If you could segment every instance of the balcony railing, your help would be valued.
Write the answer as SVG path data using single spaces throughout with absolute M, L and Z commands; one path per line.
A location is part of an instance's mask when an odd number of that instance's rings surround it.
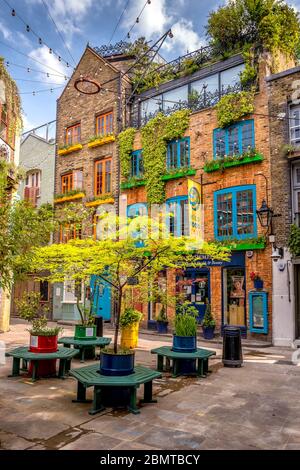
M 197 96 L 192 96 L 192 98 L 187 100 L 181 100 L 171 106 L 166 107 L 161 104 L 155 112 L 145 114 L 139 118 L 137 116 L 132 118 L 132 123 L 133 127 L 139 127 L 145 125 L 148 121 L 156 116 L 160 112 L 167 116 L 178 110 L 183 109 L 189 109 L 193 112 L 202 110 L 203 109 L 215 106 L 221 98 L 223 96 L 232 93 L 236 93 L 243 90 L 249 89 L 250 87 L 246 87 L 241 85 L 241 83 L 237 83 L 232 86 L 224 87 L 223 86 L 222 90 L 217 90 L 213 92 L 206 91 L 205 86 L 202 93 Z

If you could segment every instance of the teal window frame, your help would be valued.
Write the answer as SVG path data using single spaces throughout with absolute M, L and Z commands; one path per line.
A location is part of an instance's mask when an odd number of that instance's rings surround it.
M 184 217 L 183 219 L 184 210 L 182 210 L 182 202 L 186 203 L 185 207 L 188 212 L 188 196 L 179 196 L 171 198 L 166 201 L 166 220 L 167 232 L 177 238 L 177 237 L 188 236 L 189 234 L 189 226 L 188 227 L 188 233 L 184 233 Z M 174 212 L 171 209 L 171 205 L 175 204 L 174 218 L 171 214 Z M 172 228 L 171 220 L 173 219 L 174 228 L 171 234 L 171 226 Z M 187 223 L 189 222 L 188 215 L 187 211 Z
M 235 155 L 239 155 L 245 152 L 251 148 L 255 148 L 255 137 L 254 120 L 252 119 L 238 122 L 233 125 L 226 128 L 218 128 L 214 129 L 213 134 L 213 155 L 214 159 L 223 158 L 225 154 L 228 156 Z M 245 145 L 243 132 L 249 124 L 251 131 L 251 144 Z M 218 154 L 218 148 L 219 146 L 218 139 L 222 138 L 224 142 L 224 153 Z M 233 150 L 232 136 L 235 133 L 236 141 L 236 152 L 234 148 Z
M 133 219 L 139 216 L 140 214 L 140 209 L 146 209 L 144 215 L 147 216 L 148 214 L 148 207 L 147 203 L 137 203 L 133 204 L 129 205 L 128 204 L 126 213 L 127 215 L 127 219 Z M 138 239 L 136 242 L 136 247 L 140 247 L 144 246 L 144 242 L 141 236 L 141 232 L 132 232 L 132 238 L 136 238 Z M 134 214 L 129 215 L 129 214 L 133 209 Z
M 257 231 L 256 208 L 256 185 L 248 185 L 246 186 L 239 186 L 231 187 L 214 192 L 214 235 L 216 240 L 226 240 L 235 239 L 244 240 L 244 239 L 257 237 Z M 238 194 L 245 191 L 252 191 L 252 200 L 253 228 L 250 233 L 239 234 L 237 222 L 238 218 L 238 210 L 237 206 L 238 198 Z M 231 220 L 228 225 L 228 227 L 231 222 L 232 228 L 232 235 L 218 235 L 218 208 L 218 196 L 227 195 L 225 194 L 231 195 L 231 211 L 229 207 L 227 214 L 231 214 Z M 247 223 L 244 223 L 245 227 L 246 227 Z
M 143 162 L 142 149 L 138 149 L 140 150 L 133 151 L 131 155 L 131 164 L 130 173 L 131 177 L 139 177 L 143 175 L 144 171 L 143 166 Z
M 178 169 L 188 167 L 190 167 L 190 138 L 188 137 L 183 137 L 185 138 L 169 141 L 167 147 L 167 168 L 168 170 L 178 168 Z M 181 143 L 184 143 L 183 142 L 187 143 L 188 147 L 187 164 L 183 165 L 181 163 Z M 175 166 L 171 165 L 171 146 L 172 146 L 175 145 L 176 147 L 177 152 L 176 159 L 176 164 Z

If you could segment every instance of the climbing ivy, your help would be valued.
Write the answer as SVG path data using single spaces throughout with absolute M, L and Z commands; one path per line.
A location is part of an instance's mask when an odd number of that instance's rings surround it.
M 291 225 L 290 233 L 288 241 L 288 246 L 290 251 L 294 257 L 300 256 L 300 228 L 293 224 L 294 225 Z
M 243 116 L 254 112 L 254 91 L 242 91 L 238 93 L 233 93 L 223 96 L 220 100 L 216 106 L 217 112 L 217 117 L 219 126 L 223 128 L 228 126 L 239 120 Z
M 135 134 L 135 128 L 128 128 L 121 132 L 118 136 L 119 150 L 119 154 L 121 169 L 121 173 L 124 178 L 128 178 L 130 175 L 130 165 L 131 155 L 133 150 L 133 146 Z
M 141 130 L 143 153 L 144 175 L 146 181 L 147 197 L 149 205 L 155 203 L 159 204 L 163 202 L 165 198 L 165 183 L 161 180 L 161 176 L 165 173 L 166 165 L 167 142 L 173 139 L 179 138 L 183 136 L 189 124 L 189 120 L 190 110 L 180 110 L 172 114 L 168 117 L 160 113 L 146 124 Z
M 0 90 L 4 84 L 5 101 L 8 118 L 8 144 L 13 147 L 14 145 L 14 138 L 16 134 L 20 131 L 22 127 L 21 108 L 21 103 L 19 94 L 17 86 L 15 82 L 11 77 L 7 71 L 4 65 L 4 59 L 0 56 Z

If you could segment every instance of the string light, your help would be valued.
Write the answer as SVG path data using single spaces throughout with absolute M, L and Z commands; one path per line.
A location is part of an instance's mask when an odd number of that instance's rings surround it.
M 16 14 L 15 9 L 12 9 L 11 14 L 12 16 L 16 16 Z
M 30 32 L 30 28 L 29 25 L 26 25 L 26 31 L 29 32 Z
M 136 24 L 139 23 L 140 19 L 141 16 L 146 6 L 151 4 L 151 0 L 146 0 L 146 1 L 135 21 L 129 30 L 124 38 L 125 41 L 126 38 L 130 39 L 130 34 Z
M 41 71 L 36 69 L 32 69 L 26 66 L 18 64 L 12 62 L 6 61 L 5 64 L 8 67 L 13 66 L 24 69 L 25 70 L 29 73 L 31 72 L 35 72 L 46 76 L 49 77 L 49 76 L 56 77 L 64 78 L 64 80 L 68 80 L 66 79 L 70 78 L 65 75 L 59 74 L 54 74 L 46 72 Z

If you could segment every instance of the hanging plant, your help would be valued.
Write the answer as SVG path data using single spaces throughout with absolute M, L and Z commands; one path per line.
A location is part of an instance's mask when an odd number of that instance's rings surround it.
M 165 201 L 165 182 L 160 178 L 166 172 L 166 163 L 167 143 L 171 140 L 181 138 L 184 134 L 189 124 L 189 120 L 190 110 L 180 110 L 172 114 L 168 117 L 161 113 L 149 121 L 141 130 L 143 153 L 144 175 L 146 181 L 147 199 L 149 204 L 159 204 Z
M 130 168 L 131 156 L 133 149 L 133 145 L 134 141 L 135 133 L 136 132 L 134 128 L 128 128 L 123 131 L 118 135 L 119 151 L 120 164 L 121 168 L 121 173 L 124 178 L 128 178 L 130 175 Z
M 21 103 L 19 94 L 17 86 L 15 82 L 11 77 L 7 71 L 4 65 L 4 59 L 0 57 L 0 87 L 4 85 L 5 101 L 8 118 L 8 134 L 7 143 L 12 147 L 14 147 L 14 141 L 15 135 L 19 133 L 22 127 L 21 108 Z
M 217 117 L 218 123 L 221 128 L 227 127 L 235 122 L 240 120 L 244 116 L 250 114 L 254 112 L 254 91 L 242 91 L 238 93 L 233 93 L 223 96 L 220 100 L 216 106 L 217 112 Z

